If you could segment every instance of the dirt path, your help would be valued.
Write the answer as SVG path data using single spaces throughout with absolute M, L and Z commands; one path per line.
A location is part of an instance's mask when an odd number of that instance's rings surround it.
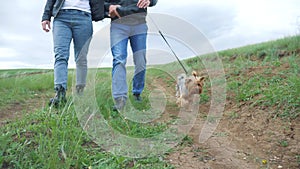
M 168 155 L 167 159 L 170 163 L 174 165 L 176 169 L 241 169 L 254 169 L 259 167 L 259 163 L 256 163 L 254 159 L 250 155 L 250 154 L 239 148 L 239 144 L 235 140 L 235 134 L 228 130 L 228 121 L 225 116 L 220 122 L 217 128 L 212 137 L 210 137 L 207 141 L 203 143 L 199 143 L 199 136 L 204 124 L 206 119 L 205 117 L 207 112 L 209 112 L 210 102 L 200 106 L 198 116 L 193 126 L 188 134 L 189 137 L 192 138 L 192 142 L 189 142 L 188 145 L 178 145 L 173 152 Z M 164 114 L 161 119 L 162 121 L 166 121 L 170 120 L 170 117 L 174 117 L 178 116 L 178 110 L 174 110 L 174 107 L 167 107 Z M 174 96 L 175 90 L 172 88 L 167 88 L 171 90 L 164 90 L 165 93 L 170 102 L 174 102 L 177 100 Z M 154 80 L 152 81 L 161 86 L 165 86 L 161 80 Z M 227 111 L 231 111 L 230 107 Z
M 14 101 L 9 103 L 5 106 L 0 108 L 0 127 L 12 121 L 22 118 L 23 115 L 29 112 L 31 112 L 40 109 L 46 105 L 47 105 L 48 97 L 49 97 L 47 92 L 38 92 L 33 95 L 35 96 L 30 96 L 30 98 L 23 101 Z M 51 72 L 53 71 L 51 70 L 33 70 L 31 71 L 22 71 L 16 72 L 12 74 L 6 73 L 2 73 L 0 76 L 0 80 L 7 78 L 24 77 L 35 75 L 44 74 Z
M 241 150 L 237 148 L 234 142 L 227 136 L 214 136 L 209 138 L 206 142 L 202 144 L 195 142 L 190 146 L 185 147 L 181 150 L 179 150 L 168 157 L 169 161 L 178 169 L 211 169 L 209 168 L 217 169 L 248 168 L 246 169 L 253 168 L 257 168 L 257 164 L 251 160 L 247 159 L 247 154 Z M 193 130 L 190 134 L 192 136 L 193 134 Z
M 242 107 L 232 106 L 226 106 L 224 114 L 212 136 L 204 143 L 199 143 L 198 141 L 201 130 L 205 121 L 203 117 L 198 117 L 196 123 L 189 133 L 188 135 L 193 139 L 193 143 L 184 147 L 178 146 L 175 152 L 171 153 L 168 157 L 169 162 L 173 164 L 178 169 L 250 169 L 283 168 L 296 169 L 300 168 L 299 160 L 300 144 L 300 126 L 299 122 L 300 118 L 287 122 L 267 116 L 265 112 L 256 108 L 250 107 L 245 103 Z M 209 105 L 202 105 L 200 110 L 204 111 L 208 109 Z M 236 111 L 239 112 L 240 116 L 234 118 L 231 114 Z M 262 163 L 266 160 L 265 164 Z
M 222 128 L 222 120 L 214 133 L 206 142 L 202 143 L 198 143 L 200 133 L 202 128 L 205 121 L 201 118 L 198 118 L 196 122 L 197 123 L 188 134 L 193 139 L 193 143 L 190 145 L 182 148 L 178 148 L 176 152 L 171 154 L 168 158 L 169 160 L 176 168 L 181 169 L 222 169 L 243 168 L 247 169 L 252 168 L 256 168 L 259 166 L 252 159 L 248 158 L 249 154 L 238 148 L 238 147 L 232 137 L 232 133 L 225 128 Z
M 38 110 L 46 106 L 47 106 L 48 103 L 46 103 L 47 101 L 48 100 L 46 95 L 42 94 L 36 94 L 35 97 L 25 100 L 27 101 L 17 102 L 18 101 L 10 103 L 5 107 L 4 108 L 0 108 L 0 127 L 6 124 L 21 118 L 27 113 L 29 113 L 33 111 Z

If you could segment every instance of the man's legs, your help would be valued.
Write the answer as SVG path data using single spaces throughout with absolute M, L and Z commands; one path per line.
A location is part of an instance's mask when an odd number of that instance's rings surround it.
M 70 45 L 72 38 L 74 43 L 75 60 L 77 68 L 76 71 L 76 88 L 80 87 L 81 92 L 86 83 L 87 69 L 87 56 L 89 44 L 93 33 L 91 15 L 85 12 L 76 10 L 62 10 L 59 14 L 54 20 L 53 25 L 53 29 L 54 51 L 55 55 L 54 74 L 54 81 L 56 93 L 55 97 L 51 99 L 49 104 L 57 106 L 62 102 L 66 102 L 65 95 L 67 89 L 68 73 L 68 65 Z
M 89 48 L 89 45 L 92 37 L 93 31 L 92 23 L 91 14 L 81 11 L 74 10 L 73 13 L 73 23 L 72 30 L 73 34 L 74 50 L 76 66 L 76 92 L 81 93 L 86 84 L 87 70 L 87 56 Z
M 145 81 L 146 65 L 146 49 L 147 31 L 148 29 L 146 24 L 141 24 L 132 27 L 133 34 L 135 34 L 130 37 L 130 42 L 133 53 L 133 57 L 135 66 L 135 71 L 133 79 L 132 93 L 137 101 L 141 101 L 140 95 L 142 92 L 144 88 Z
M 70 45 L 72 37 L 72 33 L 70 25 L 70 19 L 67 13 L 62 12 L 61 14 L 60 14 L 54 19 L 53 24 L 53 34 L 54 52 L 55 56 L 54 71 L 54 88 L 56 92 L 56 93 L 55 97 L 50 99 L 49 105 L 53 105 L 57 106 L 62 102 L 66 102 L 65 95 L 67 87 L 68 73 L 68 65 L 69 53 Z
M 115 101 L 114 111 L 115 110 L 120 110 L 124 107 L 126 102 L 128 89 L 126 77 L 126 72 L 127 50 L 128 40 L 129 30 L 130 32 L 129 26 L 118 24 L 112 23 L 111 26 L 110 33 L 111 45 L 111 49 L 113 57 L 112 79 L 112 95 Z
M 62 13 L 55 18 L 53 22 L 53 34 L 54 52 L 55 56 L 54 71 L 54 83 L 55 87 L 59 87 L 60 86 L 64 88 L 65 89 L 67 89 L 68 71 L 68 65 L 69 53 L 70 45 L 72 38 L 72 31 L 70 25 L 71 25 L 68 17 L 69 16 L 64 13 Z

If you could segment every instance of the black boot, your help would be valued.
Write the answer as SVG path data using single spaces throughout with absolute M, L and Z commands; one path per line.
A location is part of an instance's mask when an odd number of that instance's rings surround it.
M 112 109 L 113 111 L 117 111 L 118 112 L 123 111 L 126 104 L 126 102 L 127 98 L 125 97 L 118 97 L 120 98 L 115 98 L 115 104 Z
M 79 95 L 83 95 L 83 90 L 84 92 L 85 85 L 76 85 L 76 94 Z
M 133 94 L 134 100 L 138 102 L 142 102 L 142 98 L 141 98 L 140 94 Z
M 66 92 L 65 88 L 61 87 L 63 86 L 57 86 L 59 87 L 55 87 L 55 91 L 56 91 L 55 97 L 50 99 L 49 106 L 53 106 L 57 108 L 58 107 L 66 103 L 67 102 L 66 97 Z

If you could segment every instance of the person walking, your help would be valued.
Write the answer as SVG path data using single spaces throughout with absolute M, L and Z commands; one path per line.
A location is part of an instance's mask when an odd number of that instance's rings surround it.
M 54 66 L 54 81 L 55 97 L 50 99 L 49 106 L 54 105 L 56 107 L 62 103 L 66 102 L 66 95 L 68 76 L 68 65 L 70 44 L 73 39 L 74 49 L 74 57 L 76 64 L 76 92 L 81 93 L 86 85 L 87 69 L 87 57 L 89 45 L 92 37 L 93 31 L 92 21 L 101 21 L 104 17 L 104 0 L 47 0 L 42 17 L 42 28 L 45 32 L 49 32 L 51 28 L 51 19 L 53 16 L 53 30 L 52 28 L 55 61 Z
M 126 79 L 126 72 L 127 50 L 128 41 L 130 41 L 131 48 L 133 53 L 133 59 L 135 67 L 133 79 L 132 84 L 132 92 L 133 96 L 136 101 L 142 101 L 141 94 L 144 88 L 145 83 L 146 65 L 146 41 L 148 28 L 146 23 L 147 7 L 155 6 L 158 0 L 105 0 L 105 7 L 106 15 L 111 18 L 110 36 L 111 50 L 113 57 L 112 80 L 112 94 L 115 104 L 113 107 L 113 111 L 122 111 L 126 103 L 127 99 L 128 87 Z

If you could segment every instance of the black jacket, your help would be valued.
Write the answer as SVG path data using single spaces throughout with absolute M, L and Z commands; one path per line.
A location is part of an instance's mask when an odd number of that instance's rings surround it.
M 64 0 L 47 0 L 47 2 L 45 6 L 42 18 L 42 21 L 47 20 L 49 20 L 50 21 L 52 16 L 55 17 L 56 17 L 64 2 Z M 90 0 L 90 5 L 91 9 L 92 19 L 94 21 L 98 21 L 103 19 L 104 17 L 104 0 Z
M 109 7 L 111 5 L 118 5 L 122 6 L 116 9 L 121 17 L 119 20 L 117 17 L 111 18 L 113 22 L 120 23 L 130 25 L 134 25 L 139 24 L 146 23 L 146 21 L 147 9 L 137 7 L 138 0 L 105 0 L 105 4 L 104 2 L 105 8 L 105 17 L 108 17 Z M 157 2 L 157 0 L 150 0 L 150 7 L 155 6 Z

